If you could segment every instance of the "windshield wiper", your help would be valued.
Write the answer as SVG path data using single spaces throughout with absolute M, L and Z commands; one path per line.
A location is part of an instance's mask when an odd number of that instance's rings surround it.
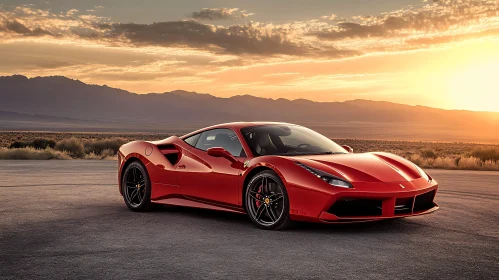
M 293 153 L 275 153 L 271 155 L 286 156 L 299 156 L 316 155 L 323 155 L 340 154 L 346 154 L 346 151 L 345 153 L 341 152 L 337 152 L 328 151 L 324 152 L 311 152 Z
M 315 155 L 321 155 L 336 154 L 346 154 L 342 152 L 336 152 L 329 151 L 325 152 L 313 153 Z

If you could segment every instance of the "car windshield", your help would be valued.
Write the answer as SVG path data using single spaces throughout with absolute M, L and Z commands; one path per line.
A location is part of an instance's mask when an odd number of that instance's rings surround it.
M 314 131 L 304 127 L 296 125 L 263 125 L 259 126 L 254 126 L 241 129 L 243 135 L 245 140 L 255 156 L 270 155 L 284 155 L 288 156 L 297 155 L 336 154 L 343 154 L 347 153 L 342 147 L 326 137 Z

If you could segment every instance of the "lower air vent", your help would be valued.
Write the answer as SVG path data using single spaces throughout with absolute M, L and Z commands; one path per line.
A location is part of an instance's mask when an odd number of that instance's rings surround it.
M 382 216 L 382 200 L 364 199 L 341 199 L 336 202 L 328 211 L 328 212 L 337 216 L 338 217 L 345 217 L 368 216 Z
M 433 202 L 433 201 L 435 194 L 435 190 L 416 196 L 414 204 L 414 212 L 418 212 L 423 211 L 430 209 L 436 205 Z
M 414 197 L 411 197 L 407 198 L 397 198 L 396 201 L 394 214 L 406 214 L 411 213 L 413 204 Z
M 169 162 L 173 165 L 174 165 L 178 162 L 180 153 L 179 149 L 176 146 L 169 144 L 165 145 L 159 145 L 158 148 L 163 154 Z

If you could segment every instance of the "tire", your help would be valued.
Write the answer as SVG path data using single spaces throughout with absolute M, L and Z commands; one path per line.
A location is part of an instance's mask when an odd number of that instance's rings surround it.
M 245 207 L 249 217 L 256 226 L 262 229 L 271 230 L 282 230 L 289 227 L 292 223 L 289 214 L 289 200 L 287 192 L 283 183 L 277 174 L 269 169 L 256 174 L 249 182 L 246 188 L 245 197 Z
M 131 210 L 136 212 L 140 212 L 149 211 L 153 208 L 153 204 L 150 199 L 151 195 L 151 185 L 149 177 L 147 170 L 143 164 L 139 161 L 134 161 L 128 165 L 123 173 L 121 185 L 122 185 L 122 192 L 125 204 Z

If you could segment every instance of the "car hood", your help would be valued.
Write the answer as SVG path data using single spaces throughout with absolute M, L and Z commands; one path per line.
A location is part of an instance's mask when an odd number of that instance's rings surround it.
M 378 152 L 372 153 L 324 155 L 312 155 L 288 158 L 292 160 L 298 161 L 309 166 L 337 176 L 341 176 L 351 182 L 396 182 L 411 181 L 415 179 L 421 178 L 421 174 L 413 163 L 401 157 L 388 153 L 383 153 Z

